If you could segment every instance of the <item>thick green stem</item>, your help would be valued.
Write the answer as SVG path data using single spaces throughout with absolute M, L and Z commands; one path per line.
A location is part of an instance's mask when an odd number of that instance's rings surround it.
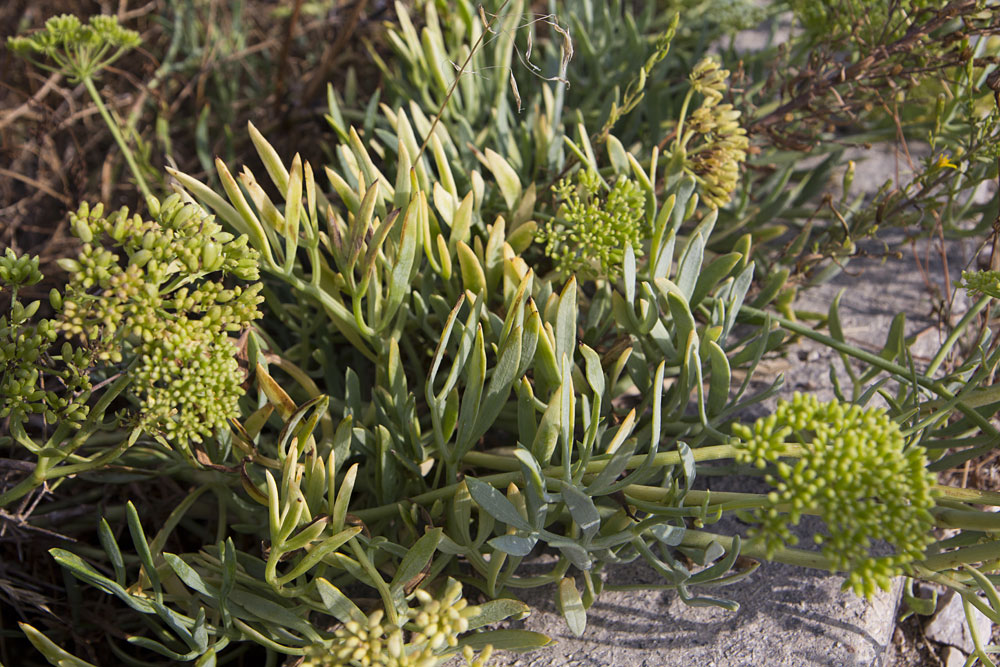
M 952 551 L 931 555 L 920 564 L 924 567 L 935 571 L 955 568 L 967 563 L 975 563 L 1000 560 L 1000 540 L 995 540 L 990 542 L 961 548 Z
M 996 506 L 1000 506 L 1000 492 L 985 490 L 972 489 L 942 485 L 935 485 L 934 490 L 946 498 L 966 503 Z
M 352 515 L 367 523 L 395 516 L 398 514 L 398 507 L 401 503 L 393 503 L 373 508 L 351 511 Z M 457 483 L 446 486 L 409 498 L 407 502 L 422 505 L 428 505 L 438 500 L 444 500 L 453 496 L 462 483 Z M 505 487 L 512 482 L 521 481 L 521 474 L 517 472 L 500 473 L 476 478 L 499 488 Z
M 835 567 L 831 561 L 818 552 L 789 548 L 781 548 L 768 556 L 765 548 L 751 543 L 741 543 L 740 555 L 760 560 L 766 560 L 804 567 L 834 571 Z M 706 548 L 713 542 L 719 543 L 727 552 L 733 550 L 735 537 L 703 531 L 687 529 L 680 545 L 689 547 Z
M 743 305 L 740 310 L 742 314 L 757 322 L 764 321 L 769 317 L 783 328 L 816 341 L 826 346 L 853 357 L 900 378 L 913 378 L 917 384 L 946 400 L 951 400 L 956 397 L 941 382 L 920 374 L 913 373 L 911 369 L 885 359 L 875 354 L 847 344 L 832 337 L 818 332 L 807 326 L 773 313 L 769 313 L 749 306 Z M 956 407 L 985 433 L 995 436 L 1000 436 L 1000 432 L 984 417 L 975 410 L 962 402 L 958 402 Z
M 951 332 L 928 366 L 925 371 L 928 376 L 932 376 L 940 366 L 959 338 L 965 331 L 969 324 L 990 302 L 993 298 L 984 295 L 967 311 L 958 324 Z
M 390 589 L 356 538 L 352 538 L 348 541 L 348 545 L 363 568 L 371 578 L 382 599 L 386 618 L 390 626 L 400 627 L 398 612 L 395 607 Z
M 83 77 L 82 81 L 98 109 L 99 112 L 119 146 L 132 173 L 148 205 L 152 198 L 152 194 L 136 162 L 132 151 L 127 144 L 118 125 L 111 116 L 103 102 L 99 93 L 90 77 Z
M 503 471 L 516 471 L 521 469 L 518 460 L 512 457 L 482 452 L 469 452 L 462 457 L 463 463 Z M 693 449 L 691 453 L 696 463 L 700 462 L 735 458 L 739 448 L 733 445 L 717 445 Z M 677 465 L 682 463 L 681 455 L 678 451 L 656 453 L 653 462 L 654 467 Z M 585 474 L 599 473 L 604 469 L 611 457 L 590 460 L 583 469 Z M 626 468 L 630 470 L 640 467 L 647 459 L 647 455 L 637 455 L 629 458 Z M 548 476 L 562 475 L 561 467 L 547 467 L 543 472 Z M 795 456 L 802 453 L 802 448 L 791 444 L 788 448 L 788 456 Z
M 0 508 L 4 508 L 13 502 L 21 498 L 45 482 L 44 474 L 40 475 L 37 466 L 34 472 L 16 485 L 0 495 Z

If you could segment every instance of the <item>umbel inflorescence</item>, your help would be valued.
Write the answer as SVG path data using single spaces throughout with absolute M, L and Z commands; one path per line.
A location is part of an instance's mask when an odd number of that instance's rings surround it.
M 960 286 L 970 291 L 975 292 L 995 298 L 1000 298 L 1000 271 L 986 270 L 981 271 L 963 271 Z
M 933 476 L 926 470 L 926 454 L 920 446 L 907 447 L 898 425 L 883 410 L 833 401 L 822 403 L 814 396 L 796 393 L 791 401 L 780 401 L 775 412 L 750 426 L 735 424 L 732 431 L 740 440 L 737 460 L 763 468 L 773 463 L 775 472 L 766 478 L 776 488 L 767 496 L 768 506 L 759 513 L 758 539 L 762 539 L 770 556 L 783 546 L 795 545 L 799 538 L 791 531 L 805 513 L 818 514 L 826 524 L 829 535 L 815 534 L 814 539 L 835 569 L 848 572 L 847 585 L 859 594 L 872 595 L 877 587 L 888 591 L 892 577 L 904 574 L 911 563 L 921 560 L 932 539 Z M 877 541 L 886 541 L 895 553 L 876 557 L 870 552 Z
M 600 277 L 616 278 L 620 270 L 626 247 L 630 245 L 637 254 L 641 254 L 642 242 L 648 235 L 645 220 L 645 195 L 637 182 L 621 175 L 609 190 L 599 174 L 587 169 L 580 169 L 574 177 L 561 179 L 552 189 L 559 203 L 556 215 L 543 229 L 540 240 L 544 245 L 546 254 L 554 260 L 557 271 L 566 276 Z
M 457 647 L 459 635 L 469 631 L 469 619 L 479 613 L 479 607 L 470 606 L 462 594 L 462 584 L 450 578 L 441 594 L 436 598 L 421 588 L 413 592 L 419 606 L 405 610 L 402 628 L 384 622 L 384 610 L 378 609 L 369 614 L 365 622 L 351 621 L 336 629 L 330 645 L 318 645 L 311 650 L 299 667 L 345 667 L 356 665 L 367 667 L 434 667 L 447 660 L 447 654 L 442 658 L 442 652 Z M 468 646 L 462 653 L 468 667 L 486 667 L 493 649 L 487 645 L 477 657 Z
M 18 299 L 19 288 L 36 284 L 42 280 L 38 257 L 18 256 L 8 247 L 0 260 L 0 288 L 12 289 L 11 310 L 0 317 L 0 420 L 9 418 L 12 431 L 23 425 L 33 415 L 40 415 L 48 424 L 67 423 L 77 427 L 87 416 L 91 383 L 86 372 L 93 360 L 88 351 L 64 343 L 59 350 L 56 346 L 58 335 L 56 323 L 49 319 L 32 320 L 41 305 L 38 300 L 24 306 Z
M 129 50 L 138 46 L 141 42 L 139 34 L 120 25 L 116 17 L 104 15 L 93 15 L 87 23 L 82 23 L 76 16 L 64 14 L 47 19 L 44 29 L 28 36 L 12 37 L 8 39 L 8 48 L 44 70 L 65 72 L 74 83 L 96 75 L 100 70 L 114 62 Z
M 724 69 L 712 58 L 703 58 L 690 73 L 691 90 L 702 96 L 701 106 L 694 110 L 678 132 L 677 145 L 682 148 L 684 157 L 683 170 L 695 177 L 701 186 L 705 201 L 716 208 L 728 202 L 739 181 L 741 164 L 746 160 L 749 143 L 745 130 L 739 123 L 741 112 L 729 104 L 721 104 L 730 72 Z
M 226 286 L 227 274 L 244 281 L 258 280 L 257 252 L 248 246 L 246 237 L 237 237 L 225 231 L 196 204 L 184 204 L 176 194 L 161 203 L 153 201 L 153 221 L 123 209 L 106 217 L 101 205 L 91 208 L 85 204 L 71 216 L 71 229 L 83 244 L 76 259 L 59 260 L 69 276 L 64 293 L 55 300 L 60 312 L 56 327 L 105 362 L 128 366 L 133 394 L 139 404 L 138 420 L 147 431 L 173 442 L 202 441 L 239 414 L 238 402 L 244 377 L 235 358 L 237 350 L 229 334 L 239 332 L 260 316 L 261 284 Z

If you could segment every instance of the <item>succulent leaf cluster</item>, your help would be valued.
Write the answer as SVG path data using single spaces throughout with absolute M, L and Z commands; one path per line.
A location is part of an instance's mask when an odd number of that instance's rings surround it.
M 138 32 L 121 27 L 116 17 L 105 15 L 92 15 L 87 23 L 82 23 L 76 16 L 65 14 L 47 19 L 43 29 L 31 35 L 8 38 L 8 45 L 11 50 L 44 70 L 65 72 L 75 83 L 93 77 L 102 69 L 113 63 L 128 51 L 139 46 L 141 42 Z M 45 61 L 50 59 L 54 66 Z
M 228 233 L 196 204 L 184 204 L 177 194 L 156 205 L 152 221 L 122 209 L 106 217 L 102 206 L 82 205 L 71 217 L 71 229 L 83 243 L 77 258 L 59 260 L 69 275 L 56 328 L 78 339 L 100 359 L 114 364 L 134 362 L 132 390 L 140 405 L 140 425 L 174 442 L 199 441 L 226 427 L 227 420 L 239 414 L 238 402 L 244 377 L 235 358 L 236 347 L 228 335 L 243 330 L 260 316 L 261 284 L 228 286 L 223 278 L 228 274 L 245 282 L 258 279 L 257 252 L 247 246 L 247 238 Z
M 768 496 L 768 507 L 760 512 L 759 536 L 771 556 L 781 547 L 798 543 L 798 538 L 791 530 L 807 512 L 818 514 L 826 524 L 829 535 L 816 534 L 813 538 L 836 569 L 848 572 L 845 586 L 870 597 L 877 588 L 889 590 L 891 578 L 906 573 L 913 562 L 921 560 L 932 538 L 933 519 L 929 511 L 934 505 L 934 476 L 926 470 L 926 455 L 922 447 L 907 447 L 899 427 L 884 410 L 833 401 L 822 403 L 814 396 L 796 393 L 791 401 L 780 401 L 774 413 L 758 420 L 752 426 L 735 424 L 732 431 L 740 440 L 737 460 L 763 468 L 772 463 L 776 470 L 766 478 L 776 488 Z M 877 542 L 885 540 L 895 550 L 892 555 L 878 556 L 872 554 Z
M 71 274 L 68 289 L 51 297 L 59 318 L 37 331 L 12 327 L 15 351 L 41 349 L 62 334 L 103 365 L 93 376 L 129 386 L 139 425 L 120 447 L 141 462 L 158 440 L 203 442 L 191 476 L 182 463 L 165 472 L 199 484 L 148 542 L 133 504 L 125 509 L 141 572 L 126 586 L 126 562 L 106 521 L 100 534 L 115 580 L 64 549 L 52 554 L 74 576 L 127 603 L 155 628 L 129 640 L 170 659 L 208 664 L 231 643 L 254 642 L 298 665 L 436 665 L 461 653 L 470 665 L 486 664 L 489 648 L 476 656 L 470 647 L 538 648 L 549 640 L 527 630 L 459 636 L 527 609 L 506 596 L 511 589 L 557 584 L 557 606 L 575 635 L 585 632 L 587 611 L 604 590 L 603 567 L 642 558 L 685 603 L 735 609 L 736 602 L 694 593 L 749 575 L 739 538 L 703 530 L 727 508 L 692 486 L 702 461 L 735 459 L 771 468 L 772 494 L 752 499 L 761 510 L 758 536 L 771 556 L 802 557 L 791 529 L 806 514 L 820 514 L 829 530 L 815 538 L 830 564 L 849 573 L 848 586 L 867 595 L 927 557 L 934 499 L 922 449 L 907 446 L 890 413 L 800 396 L 750 427 L 732 424 L 746 408 L 776 393 L 779 381 L 755 394 L 749 381 L 762 356 L 781 345 L 783 332 L 816 334 L 763 310 L 777 298 L 787 306 L 786 272 L 776 271 L 755 289 L 755 252 L 769 237 L 738 226 L 755 199 L 744 197 L 722 211 L 739 182 L 748 147 L 741 111 L 727 102 L 729 73 L 714 59 L 668 58 L 668 47 L 694 49 L 675 16 L 656 16 L 653 2 L 635 22 L 611 25 L 627 3 L 567 3 L 565 24 L 550 17 L 534 55 L 546 68 L 525 77 L 509 69 L 515 53 L 528 53 L 526 2 L 510 2 L 495 20 L 468 2 L 425 2 L 419 33 L 402 2 L 388 40 L 403 66 L 386 66 L 385 104 L 370 103 L 361 128 L 344 123 L 363 116 L 331 93 L 329 122 L 340 139 L 324 169 L 295 156 L 289 165 L 252 125 L 249 136 L 271 182 L 215 161 L 222 192 L 180 172 L 169 172 L 205 209 L 178 197 L 150 201 L 150 218 L 83 207 L 71 219 L 84 249 L 62 265 Z M 772 212 L 801 207 L 825 181 L 821 169 L 788 191 L 789 170 L 777 173 Z M 900 335 L 853 382 L 856 399 L 882 371 L 898 379 L 906 347 Z M 571 24 L 592 82 L 567 89 L 561 75 L 572 52 L 563 25 Z M 216 543 L 193 531 L 174 542 L 195 547 L 180 555 L 161 551 L 171 532 L 187 531 L 194 509 L 214 523 Z M 698 62 L 680 114 L 667 102 L 675 82 L 659 67 Z M 551 571 L 538 575 L 521 566 L 539 544 L 559 555 Z M 246 397 L 232 336 L 238 332 L 258 390 Z M 12 258 L 0 267 L 10 283 L 35 279 L 30 260 Z M 115 451 L 61 461 L 66 475 L 110 461 Z M 367 593 L 381 598 L 381 609 L 366 614 L 338 586 Z M 461 578 L 494 599 L 470 607 L 450 576 Z M 268 318 L 248 332 L 262 297 L 258 273 L 269 273 Z M 9 387 L 46 408 L 20 374 Z M 662 131 L 678 131 L 669 159 L 660 159 Z M 834 305 L 829 328 L 844 355 L 853 349 L 841 338 Z M 535 193 L 559 174 L 553 198 Z M 26 323 L 37 306 L 19 307 L 14 319 Z M 936 391 L 938 381 L 922 377 L 919 391 Z M 701 6 L 733 7 L 747 3 L 706 0 Z M 444 66 L 470 57 L 464 74 Z M 888 542 L 894 553 L 879 557 L 877 541 Z M 576 138 L 566 136 L 572 108 Z
M 642 253 L 642 242 L 650 235 L 645 220 L 645 194 L 636 181 L 620 175 L 607 193 L 603 192 L 607 187 L 600 175 L 587 169 L 581 169 L 572 177 L 563 179 L 553 187 L 553 192 L 559 202 L 555 217 L 544 227 L 539 239 L 549 257 L 554 261 L 556 270 L 563 276 L 577 275 L 582 278 L 602 276 L 614 279 L 619 276 L 626 247 L 632 247 L 638 256 Z

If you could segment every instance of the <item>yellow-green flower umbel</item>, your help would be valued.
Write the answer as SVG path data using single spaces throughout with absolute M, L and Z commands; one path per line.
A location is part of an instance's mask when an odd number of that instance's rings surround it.
M 469 630 L 469 619 L 479 613 L 479 607 L 470 606 L 462 594 L 462 584 L 451 578 L 436 598 L 420 588 L 412 594 L 418 605 L 405 610 L 402 628 L 386 623 L 384 610 L 378 609 L 369 614 L 365 622 L 351 621 L 336 629 L 329 645 L 317 645 L 308 652 L 300 667 L 435 667 L 450 661 L 456 651 L 459 635 Z M 492 647 L 488 645 L 477 656 L 466 646 L 462 653 L 468 667 L 486 667 L 492 652 Z
M 620 270 L 626 247 L 631 245 L 637 254 L 641 253 L 645 222 L 645 195 L 637 182 L 621 176 L 604 196 L 602 191 L 606 189 L 599 175 L 589 169 L 581 169 L 571 178 L 562 179 L 552 190 L 560 202 L 556 215 L 542 230 L 540 237 L 544 244 L 546 254 L 554 260 L 556 270 L 566 276 L 575 274 L 586 278 L 601 277 L 615 278 Z
M 91 208 L 84 204 L 71 218 L 72 232 L 85 243 L 76 259 L 62 259 L 59 264 L 70 273 L 58 325 L 68 335 L 79 337 L 100 358 L 113 363 L 133 362 L 132 391 L 139 404 L 138 422 L 150 432 L 182 445 L 190 440 L 198 442 L 227 425 L 227 419 L 237 416 L 243 376 L 235 358 L 237 350 L 228 334 L 239 332 L 260 316 L 261 284 L 226 286 L 217 273 L 251 281 L 258 279 L 257 252 L 247 246 L 247 237 L 233 237 L 198 206 L 185 203 L 175 194 L 161 203 L 153 199 L 154 220 L 147 220 L 123 210 L 106 217 L 101 205 Z
M 755 536 L 763 542 L 770 557 L 782 546 L 794 545 L 799 541 L 790 528 L 799 522 L 803 514 L 818 514 L 827 525 L 828 535 L 816 534 L 814 539 L 835 569 L 847 572 L 846 585 L 859 594 L 872 595 L 877 587 L 888 591 L 892 577 L 906 573 L 911 563 L 920 560 L 931 541 L 934 476 L 927 471 L 925 451 L 919 446 L 907 447 L 901 430 L 883 409 L 834 402 L 820 403 L 815 396 L 795 393 L 792 401 L 780 401 L 775 413 L 760 419 L 752 426 L 736 424 L 732 432 L 740 439 L 737 460 L 763 468 L 772 463 L 776 472 L 766 478 L 776 488 L 768 496 L 768 506 L 758 514 L 761 523 Z M 872 549 L 880 540 L 889 544 L 895 552 L 884 556 L 873 556 Z

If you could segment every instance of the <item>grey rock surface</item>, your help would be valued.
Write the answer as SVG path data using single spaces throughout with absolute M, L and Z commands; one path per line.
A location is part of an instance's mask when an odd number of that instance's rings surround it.
M 961 597 L 950 590 L 940 597 L 937 611 L 926 624 L 924 628 L 927 638 L 959 649 L 966 654 L 970 654 L 975 650 L 974 642 L 968 627 Z M 972 614 L 978 635 L 982 641 L 988 641 L 992 627 L 991 621 L 977 609 L 973 608 Z
M 944 663 L 944 667 L 964 667 L 967 657 L 967 656 L 957 649 L 952 646 L 947 646 L 942 653 L 942 659 Z
M 586 667 L 615 666 L 788 667 L 821 666 L 867 667 L 878 663 L 890 637 L 901 584 L 868 602 L 840 590 L 843 579 L 786 565 L 766 565 L 758 574 L 728 588 L 711 591 L 738 601 L 742 608 L 734 613 L 716 608 L 687 608 L 673 593 L 656 591 L 605 592 L 589 611 L 587 630 L 581 639 L 572 635 L 554 607 L 552 588 L 534 592 L 525 600 L 534 608 L 531 616 L 517 625 L 546 634 L 559 642 L 555 646 L 530 654 L 501 656 L 494 664 L 515 667 Z M 657 576 L 639 565 L 614 572 L 615 580 L 655 583 Z

